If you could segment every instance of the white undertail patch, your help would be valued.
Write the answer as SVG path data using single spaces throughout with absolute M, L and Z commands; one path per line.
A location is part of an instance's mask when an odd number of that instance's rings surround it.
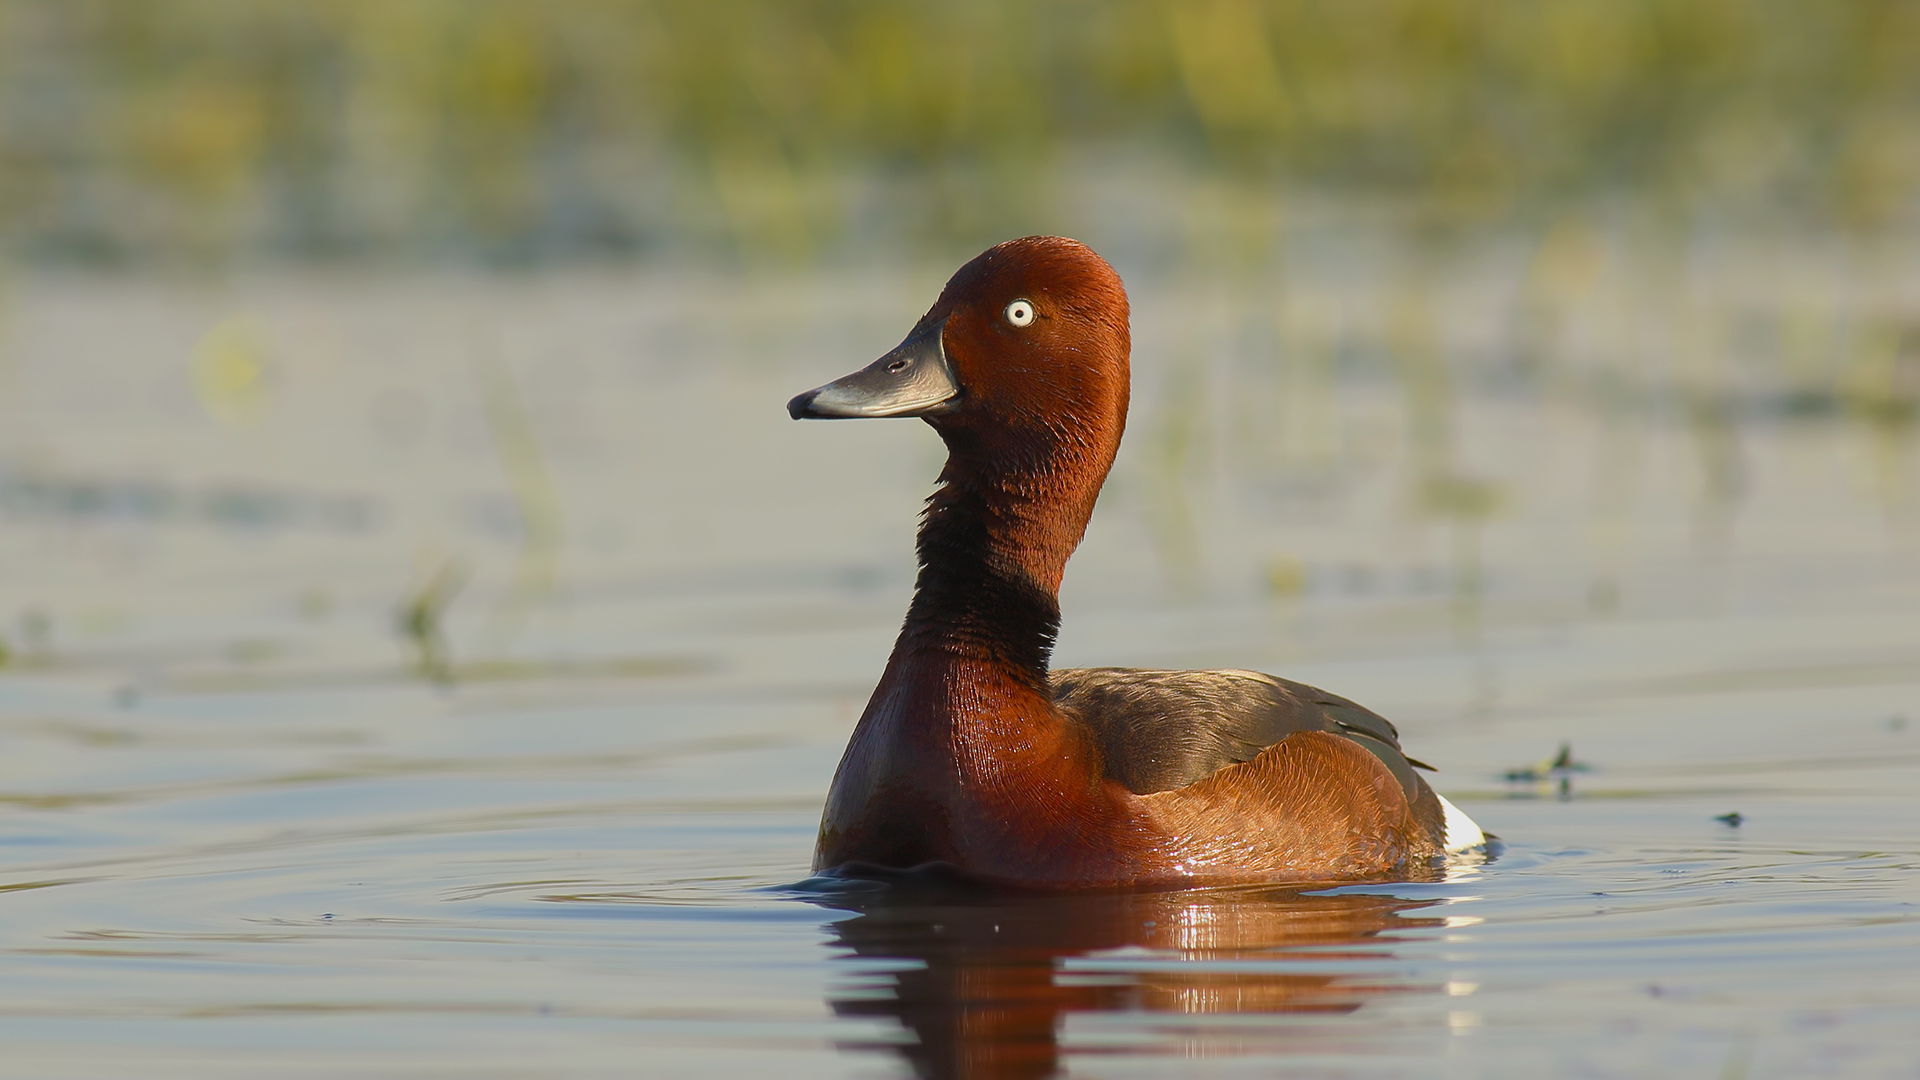
M 1451 853 L 1468 851 L 1486 844 L 1487 836 L 1473 820 L 1443 796 L 1437 794 L 1444 812 L 1444 849 Z

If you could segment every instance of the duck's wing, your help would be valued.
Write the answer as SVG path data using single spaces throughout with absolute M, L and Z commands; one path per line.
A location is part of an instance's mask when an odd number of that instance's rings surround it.
M 1084 725 L 1101 752 L 1105 776 L 1142 795 L 1189 786 L 1230 765 L 1248 761 L 1295 732 L 1319 731 L 1346 737 L 1378 758 L 1399 781 L 1410 804 L 1419 803 L 1428 786 L 1414 773 L 1415 763 L 1401 751 L 1396 730 L 1389 721 L 1351 701 L 1304 684 L 1246 670 L 1166 671 L 1116 668 L 1062 669 L 1049 674 L 1055 704 L 1069 719 Z

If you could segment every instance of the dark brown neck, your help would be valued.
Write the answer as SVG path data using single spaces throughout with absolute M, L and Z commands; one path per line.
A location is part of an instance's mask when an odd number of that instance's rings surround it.
M 1043 691 L 1060 615 L 1056 594 L 1066 561 L 1080 541 L 1111 458 L 1101 454 L 1091 461 L 1075 460 L 1082 455 L 1054 455 L 1026 461 L 1019 471 L 985 467 L 962 446 L 955 446 L 928 506 L 918 539 L 920 569 L 915 594 L 896 652 L 931 653 L 989 664 L 1031 688 Z

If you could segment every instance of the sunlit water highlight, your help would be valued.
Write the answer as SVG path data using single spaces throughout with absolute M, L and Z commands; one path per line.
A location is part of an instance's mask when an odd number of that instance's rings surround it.
M 1352 696 L 1392 717 L 1444 792 L 1507 842 L 1503 857 L 1430 884 L 997 899 L 836 889 L 804 880 L 820 798 L 904 607 L 912 516 L 938 458 L 916 424 L 790 425 L 784 399 L 890 346 L 939 283 L 934 273 L 811 288 L 659 279 L 287 281 L 226 295 L 101 281 L 23 283 L 0 384 L 0 546 L 11 627 L 0 701 L 0 1074 L 26 1076 L 1041 1075 L 1920 1076 L 1920 818 L 1920 567 L 1907 523 L 1916 468 L 1910 435 L 1837 416 L 1693 427 L 1684 412 L 1610 411 L 1566 391 L 1462 377 L 1437 405 L 1417 377 L 1352 363 L 1277 413 L 1327 415 L 1334 434 L 1299 446 L 1243 445 L 1235 411 L 1265 385 L 1234 308 L 1138 281 L 1138 392 L 1129 447 L 1069 579 L 1060 662 L 1263 667 Z M 1457 483 L 1434 496 L 1407 410 L 1452 414 L 1451 474 L 1499 489 L 1497 510 Z M 256 328 L 223 379 L 196 379 L 196 349 L 239 311 Z M 1717 440 L 1732 438 L 1744 478 L 1732 494 L 1712 487 Z M 420 670 L 425 639 L 439 641 L 443 685 Z M 405 614 L 453 566 L 426 622 Z M 1370 329 L 1356 323 L 1341 349 L 1365 359 Z

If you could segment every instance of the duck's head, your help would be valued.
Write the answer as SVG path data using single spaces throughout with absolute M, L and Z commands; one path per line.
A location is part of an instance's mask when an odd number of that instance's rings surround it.
M 1124 427 L 1128 398 L 1130 346 L 1127 297 L 1118 275 L 1098 254 L 1076 240 L 1038 235 L 998 244 L 967 263 L 952 276 L 939 298 L 899 346 L 861 370 L 793 398 L 787 408 L 795 419 L 921 417 L 938 430 L 956 456 L 1034 466 L 1064 456 L 1095 467 L 1103 478 Z

